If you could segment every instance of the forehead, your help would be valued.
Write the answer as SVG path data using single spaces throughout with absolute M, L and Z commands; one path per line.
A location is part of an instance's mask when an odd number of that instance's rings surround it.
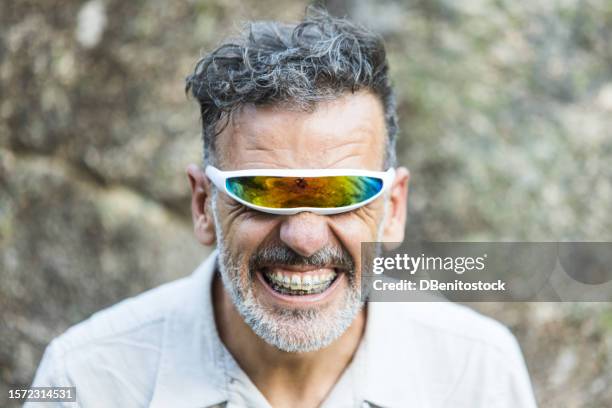
M 280 106 L 261 106 L 247 105 L 232 116 L 232 120 L 216 140 L 217 154 L 224 169 L 229 170 L 267 168 L 351 168 L 375 170 L 382 170 L 385 149 L 386 131 L 383 108 L 380 99 L 372 93 L 363 91 L 352 94 L 348 93 L 334 99 L 317 103 L 313 109 L 309 111 Z

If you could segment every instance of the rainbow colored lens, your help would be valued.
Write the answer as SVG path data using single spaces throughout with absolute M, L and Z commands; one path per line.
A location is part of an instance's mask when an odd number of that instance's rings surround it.
M 383 186 L 383 180 L 375 177 L 357 176 L 291 177 L 259 176 L 228 177 L 226 184 L 228 191 L 237 197 L 247 202 L 261 207 L 286 209 L 306 207 L 315 208 L 335 208 L 348 206 L 363 202 L 373 197 L 381 191 Z

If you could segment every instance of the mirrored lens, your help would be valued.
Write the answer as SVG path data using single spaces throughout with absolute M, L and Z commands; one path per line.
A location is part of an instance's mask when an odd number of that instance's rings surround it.
M 269 208 L 297 208 L 302 207 L 325 208 L 335 208 L 347 206 L 362 202 L 374 196 L 381 191 L 383 184 L 382 179 L 373 177 L 353 176 L 305 177 L 307 178 L 288 177 L 251 176 L 253 177 L 235 177 L 227 180 L 227 187 L 230 192 L 241 199 L 252 204 Z

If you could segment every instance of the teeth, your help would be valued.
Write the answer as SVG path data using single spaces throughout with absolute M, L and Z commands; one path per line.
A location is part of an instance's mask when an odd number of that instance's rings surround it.
M 298 295 L 320 293 L 324 291 L 329 287 L 336 276 L 336 272 L 334 272 L 323 274 L 308 274 L 302 277 L 297 273 L 285 274 L 277 271 L 273 273 L 267 272 L 264 274 L 274 289 L 282 293 L 286 293 L 294 295 Z
M 301 280 L 299 276 L 295 275 L 293 275 L 291 279 L 291 284 L 290 286 L 292 290 L 297 290 L 301 288 Z

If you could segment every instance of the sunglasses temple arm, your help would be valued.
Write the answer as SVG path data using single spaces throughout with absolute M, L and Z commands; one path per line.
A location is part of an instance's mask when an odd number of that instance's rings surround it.
M 205 173 L 215 186 L 219 189 L 225 191 L 225 182 L 226 178 L 222 173 L 221 171 L 216 168 L 212 166 L 208 165 L 205 170 Z
M 391 167 L 390 169 L 386 171 L 384 184 L 385 184 L 385 189 L 388 189 L 392 184 L 395 178 L 395 169 Z

